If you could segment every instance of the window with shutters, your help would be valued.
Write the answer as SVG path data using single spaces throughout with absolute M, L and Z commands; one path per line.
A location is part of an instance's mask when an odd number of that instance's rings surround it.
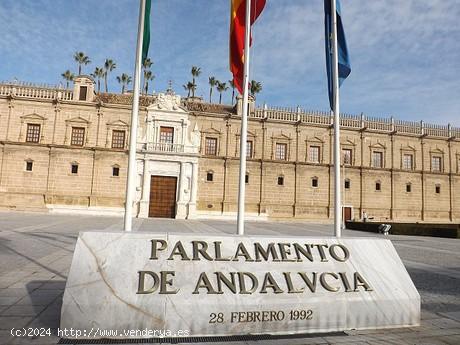
M 376 168 L 382 168 L 383 166 L 383 152 L 375 151 L 372 154 L 372 160 L 373 164 L 372 166 Z
M 35 143 L 39 143 L 40 139 L 40 130 L 41 126 L 38 124 L 27 124 L 27 131 L 26 138 L 26 142 Z
M 213 155 L 213 156 L 217 155 L 217 138 L 207 137 L 205 139 L 205 155 Z
M 247 141 L 246 152 L 246 157 L 248 158 L 252 158 L 253 154 L 253 141 L 249 140 Z
M 275 158 L 277 160 L 287 160 L 287 144 L 283 143 L 276 143 Z
M 313 163 L 319 163 L 320 161 L 320 147 L 318 146 L 310 146 L 309 151 L 309 161 Z
M 113 130 L 112 133 L 112 148 L 116 148 L 121 149 L 125 148 L 125 131 L 123 130 Z
M 432 171 L 435 172 L 441 172 L 442 168 L 442 157 L 440 156 L 432 156 Z
M 406 170 L 412 170 L 414 169 L 413 160 L 413 154 L 404 154 L 403 157 L 403 169 Z
M 342 149 L 342 153 L 343 163 L 345 165 L 352 165 L 352 149 Z
M 84 145 L 85 129 L 86 128 L 80 127 L 72 127 L 71 136 L 71 145 L 74 146 L 82 146 Z

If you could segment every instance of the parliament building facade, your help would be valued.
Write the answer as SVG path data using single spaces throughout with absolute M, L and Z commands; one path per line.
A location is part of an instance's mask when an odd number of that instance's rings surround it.
M 95 94 L 93 80 L 85 75 L 75 78 L 73 89 L 52 88 L 22 83 L 0 83 L 0 209 L 101 214 L 123 214 L 125 193 L 132 94 Z M 235 218 L 237 207 L 241 100 L 234 106 L 211 104 L 196 98 L 182 99 L 170 89 L 163 93 L 141 97 L 137 146 L 136 215 L 140 217 L 201 218 Z M 460 129 L 447 126 L 355 115 L 341 115 L 341 128 L 343 212 L 345 219 L 361 219 L 364 212 L 376 221 L 425 222 L 460 222 Z M 246 210 L 248 219 L 303 219 L 325 222 L 332 222 L 334 200 L 332 155 L 333 133 L 330 114 L 291 109 L 259 107 L 251 103 L 248 130 L 246 189 Z

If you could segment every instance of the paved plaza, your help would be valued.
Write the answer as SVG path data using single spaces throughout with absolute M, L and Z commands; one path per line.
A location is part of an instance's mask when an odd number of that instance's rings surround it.
M 14 212 L 0 212 L 0 344 L 56 344 L 59 340 L 57 334 L 63 292 L 78 233 L 84 230 L 122 230 L 123 218 L 86 216 L 52 215 Z M 254 341 L 240 341 L 236 344 L 436 344 L 460 344 L 460 240 L 411 236 L 395 236 L 389 235 L 417 288 L 422 298 L 422 318 L 421 327 L 372 331 L 353 331 L 340 333 L 313 335 L 301 337 Z M 159 219 L 134 219 L 134 231 L 209 233 L 234 233 L 236 228 L 235 222 L 211 220 L 202 221 Z M 331 236 L 332 225 L 291 222 L 247 222 L 246 228 L 247 234 L 310 236 Z M 23 329 L 39 327 L 53 330 L 51 336 L 39 337 L 11 337 L 11 329 Z M 345 229 L 344 236 L 383 236 Z

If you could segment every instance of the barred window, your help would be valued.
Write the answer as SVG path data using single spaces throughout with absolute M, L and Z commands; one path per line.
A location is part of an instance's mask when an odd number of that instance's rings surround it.
M 284 184 L 284 176 L 278 176 L 277 180 L 277 184 L 281 186 L 285 185 Z
M 440 194 L 441 192 L 441 186 L 440 184 L 436 184 L 435 187 L 435 192 L 436 194 Z
M 38 124 L 27 124 L 27 131 L 26 138 L 26 142 L 39 143 L 40 139 L 40 127 L 42 127 Z
M 286 160 L 287 158 L 287 154 L 286 156 L 287 150 L 287 144 L 283 143 L 276 143 L 275 159 L 278 160 Z
M 313 177 L 311 183 L 313 188 L 314 187 L 318 187 L 318 177 Z
M 406 192 L 409 193 L 411 192 L 411 183 L 407 183 L 406 186 Z
M 246 157 L 248 158 L 252 158 L 253 154 L 253 141 L 248 140 L 247 142 L 246 149 Z
M 411 154 L 404 154 L 403 157 L 403 169 L 408 170 L 413 170 L 413 155 Z
M 432 159 L 432 171 L 437 172 L 441 172 L 441 167 L 442 169 L 441 162 L 441 157 L 439 156 L 433 156 Z
M 346 189 L 350 189 L 351 183 L 349 179 L 345 179 L 344 184 L 344 188 Z
M 174 134 L 174 128 L 172 127 L 160 127 L 160 142 L 162 143 L 173 144 Z
M 343 164 L 346 165 L 351 165 L 352 163 L 352 150 L 350 149 L 343 149 L 342 152 L 343 160 Z
M 310 146 L 309 153 L 309 161 L 315 163 L 319 163 L 320 161 L 320 147 L 318 146 Z
M 71 145 L 74 146 L 83 146 L 84 142 L 85 132 L 85 128 L 81 127 L 72 127 L 71 138 Z
M 125 146 L 125 131 L 123 130 L 113 130 L 112 135 L 112 148 L 124 148 Z
M 373 155 L 373 167 L 380 168 L 384 167 L 383 166 L 383 152 L 380 152 L 376 151 L 378 152 L 373 152 L 372 157 Z
M 71 166 L 71 173 L 74 174 L 78 174 L 78 167 L 79 167 L 77 163 L 72 163 Z
M 206 137 L 205 140 L 205 155 L 217 155 L 217 138 Z
M 26 162 L 26 171 L 32 171 L 33 169 L 33 161 L 29 161 L 31 160 L 27 161 Z

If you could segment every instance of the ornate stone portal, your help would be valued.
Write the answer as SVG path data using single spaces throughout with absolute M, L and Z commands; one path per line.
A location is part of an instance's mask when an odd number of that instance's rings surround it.
M 138 216 L 144 218 L 149 216 L 150 197 L 152 192 L 151 187 L 152 176 L 176 177 L 177 181 L 175 218 L 182 219 L 195 217 L 196 208 L 198 169 L 199 132 L 197 128 L 191 129 L 188 111 L 180 105 L 180 96 L 170 91 L 164 94 L 160 93 L 154 103 L 147 108 L 145 132 L 140 134 L 137 157 L 138 167 L 138 193 L 139 209 Z M 163 132 L 169 134 L 163 136 Z

